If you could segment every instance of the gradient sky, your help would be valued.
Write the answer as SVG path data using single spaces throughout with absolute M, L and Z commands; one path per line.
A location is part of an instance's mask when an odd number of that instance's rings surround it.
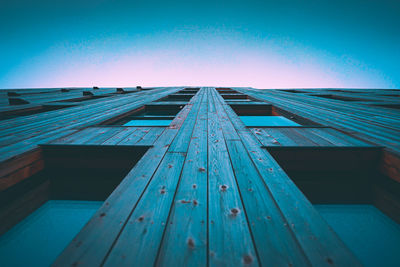
M 0 88 L 90 86 L 162 86 L 183 85 L 250 86 L 260 88 L 350 87 L 355 88 L 400 88 L 400 0 L 286 0 L 278 1 L 192 0 L 180 1 L 130 0 L 0 0 Z

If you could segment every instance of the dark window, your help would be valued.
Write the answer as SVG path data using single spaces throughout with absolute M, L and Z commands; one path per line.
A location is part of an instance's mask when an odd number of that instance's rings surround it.
M 141 146 L 108 146 L 48 145 L 43 147 L 45 169 L 37 174 L 5 190 L 0 193 L 0 255 L 2 263 L 8 266 L 49 266 L 100 207 L 104 201 L 139 160 L 149 147 Z
M 105 122 L 102 124 L 109 125 L 132 126 L 168 126 L 184 106 L 184 104 L 173 105 L 171 104 L 163 104 L 163 102 L 154 102 L 156 103 L 146 105 L 140 108 L 134 110 L 112 119 Z
M 307 125 L 316 125 L 316 124 L 308 120 L 287 111 L 277 108 L 272 105 L 261 102 L 249 102 L 248 104 L 246 103 L 241 104 L 237 103 L 231 103 L 230 106 L 241 119 L 246 126 L 251 127 L 285 127 Z
M 395 109 L 400 109 L 400 104 L 383 104 L 381 105 L 375 105 L 377 106 L 386 108 Z
M 399 209 L 400 205 L 400 189 L 399 184 L 379 172 L 380 148 L 374 147 L 338 147 L 334 148 L 270 147 L 267 149 L 291 179 L 313 204 L 327 222 L 365 266 L 375 266 L 383 262 L 388 266 L 399 261 L 400 257 L 396 250 L 400 241 Z
M 315 207 L 326 221 L 339 236 L 345 244 L 364 265 L 368 267 L 381 266 L 396 266 L 400 261 L 400 255 L 398 252 L 400 241 L 400 225 L 395 222 L 378 209 L 372 205 L 315 205 Z
M 325 98 L 329 99 L 345 101 L 351 101 L 349 102 L 356 101 L 369 101 L 365 99 L 364 99 L 349 97 L 333 95 L 311 95 L 313 96 Z
M 6 111 L 0 113 L 0 120 L 10 119 L 19 117 L 24 116 L 26 116 L 38 114 L 46 112 L 51 111 L 62 109 L 69 107 L 74 106 L 73 104 L 59 105 L 53 105 L 49 104 L 47 105 L 40 105 L 30 108 L 26 108 L 14 110 Z

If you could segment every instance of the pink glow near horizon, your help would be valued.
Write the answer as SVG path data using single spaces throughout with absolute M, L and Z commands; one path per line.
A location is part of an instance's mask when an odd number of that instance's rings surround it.
M 346 87 L 350 88 L 363 87 L 392 87 L 391 82 L 377 71 L 345 58 L 339 59 L 320 53 L 299 48 L 281 49 L 277 46 L 261 47 L 248 47 L 241 45 L 226 47 L 217 42 L 214 47 L 212 43 L 198 47 L 197 51 L 191 46 L 152 47 L 144 48 L 127 46 L 116 51 L 109 47 L 106 51 L 97 45 L 74 48 L 66 48 L 62 46 L 54 47 L 45 53 L 29 61 L 16 70 L 10 76 L 10 85 L 13 79 L 24 77 L 29 83 L 21 83 L 21 87 L 81 87 L 100 86 L 104 87 L 141 85 L 146 86 L 227 86 L 265 88 L 301 88 Z

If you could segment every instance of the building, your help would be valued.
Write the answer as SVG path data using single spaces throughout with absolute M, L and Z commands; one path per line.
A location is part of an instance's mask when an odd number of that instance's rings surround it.
M 400 262 L 400 185 L 400 90 L 327 89 L 265 90 L 249 88 L 180 87 L 138 88 L 92 88 L 3 90 L 1 98 L 0 147 L 0 234 L 0 266 L 15 264 L 45 265 L 54 262 L 54 266 L 148 266 L 155 265 L 178 266 L 236 266 L 241 265 L 258 266 L 394 266 Z

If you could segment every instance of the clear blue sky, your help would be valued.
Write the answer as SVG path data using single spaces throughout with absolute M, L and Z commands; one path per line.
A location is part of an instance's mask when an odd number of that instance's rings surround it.
M 201 1 L 105 0 L 0 0 L 0 88 L 86 86 L 111 86 L 200 85 L 251 86 L 260 88 L 327 87 L 400 88 L 400 0 L 321 0 L 243 1 L 227 0 Z

